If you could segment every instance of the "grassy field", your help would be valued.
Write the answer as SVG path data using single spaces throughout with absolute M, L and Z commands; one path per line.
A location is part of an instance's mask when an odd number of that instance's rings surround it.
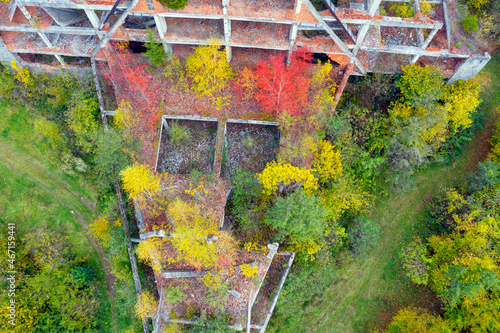
M 37 138 L 33 131 L 30 115 L 24 110 L 17 106 L 11 106 L 7 100 L 0 100 L 0 215 L 3 222 L 15 222 L 20 235 L 32 229 L 44 227 L 60 232 L 71 245 L 72 251 L 79 257 L 87 257 L 90 265 L 97 276 L 99 286 L 98 297 L 101 304 L 98 317 L 100 332 L 123 332 L 122 328 L 128 326 L 132 317 L 120 318 L 112 314 L 114 305 L 110 301 L 110 295 L 103 272 L 102 261 L 99 252 L 86 233 L 85 226 L 93 220 L 97 213 L 95 209 L 96 191 L 91 182 L 81 176 L 70 176 L 62 174 L 56 170 L 36 144 Z
M 311 287 L 306 301 L 303 293 L 298 297 L 303 305 L 300 312 L 293 313 L 293 320 L 283 321 L 277 317 L 271 323 L 274 332 L 367 332 L 384 327 L 399 309 L 411 305 L 435 310 L 439 308 L 439 301 L 435 299 L 428 288 L 415 286 L 405 277 L 398 259 L 398 253 L 407 241 L 422 230 L 423 216 L 425 209 L 425 200 L 436 195 L 442 187 L 450 186 L 464 178 L 474 170 L 478 162 L 485 159 L 489 149 L 488 141 L 491 136 L 496 107 L 500 104 L 500 57 L 498 53 L 485 69 L 490 75 L 490 82 L 482 95 L 483 102 L 482 107 L 486 116 L 482 129 L 478 130 L 474 138 L 467 146 L 464 154 L 455 162 L 448 165 L 428 167 L 417 174 L 412 188 L 401 194 L 393 194 L 376 202 L 368 215 L 382 228 L 381 241 L 362 258 L 355 260 L 347 256 L 341 258 L 338 266 L 324 271 L 325 277 L 318 279 L 324 285 Z M 293 291 L 286 296 L 294 296 Z M 285 298 L 280 302 L 288 302 Z

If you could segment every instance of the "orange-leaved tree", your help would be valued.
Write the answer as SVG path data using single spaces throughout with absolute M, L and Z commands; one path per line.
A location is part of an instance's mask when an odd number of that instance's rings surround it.
M 257 79 L 256 88 L 257 86 L 256 97 L 259 104 L 266 113 L 275 115 L 280 114 L 285 111 L 292 115 L 297 115 L 305 112 L 305 108 L 307 107 L 309 86 L 311 81 L 307 73 L 307 69 L 311 66 L 310 55 L 304 51 L 295 53 L 290 64 L 286 67 L 284 55 L 280 53 L 276 56 L 271 56 L 268 62 L 260 59 L 255 72 Z

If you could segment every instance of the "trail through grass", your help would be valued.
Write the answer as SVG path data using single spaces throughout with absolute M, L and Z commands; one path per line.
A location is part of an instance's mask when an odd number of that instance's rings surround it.
M 105 258 L 95 242 L 86 232 L 85 227 L 88 223 L 92 222 L 96 215 L 96 192 L 91 182 L 79 175 L 69 176 L 59 172 L 39 148 L 37 136 L 33 132 L 32 120 L 25 110 L 18 106 L 10 104 L 7 100 L 0 100 L 0 214 L 3 223 L 15 222 L 19 236 L 34 229 L 46 227 L 63 235 L 71 246 L 72 252 L 78 257 L 87 258 L 88 263 L 97 276 L 99 289 L 97 295 L 101 305 L 97 318 L 101 332 L 122 332 L 121 327 L 127 327 L 132 318 L 119 318 L 113 310 L 114 303 L 110 302 L 110 293 L 113 289 L 106 285 L 106 278 L 103 271 L 103 266 L 109 271 Z
M 347 256 L 340 258 L 339 268 L 333 268 L 324 274 L 330 275 L 323 280 L 325 284 L 318 289 L 323 291 L 309 296 L 310 300 L 305 302 L 301 312 L 295 313 L 293 323 L 272 322 L 276 332 L 368 332 L 385 326 L 399 309 L 410 305 L 434 310 L 439 309 L 439 303 L 427 287 L 417 287 L 403 273 L 398 255 L 407 241 L 422 230 L 421 225 L 425 208 L 425 200 L 436 195 L 442 187 L 451 186 L 471 173 L 476 167 L 477 163 L 485 159 L 489 149 L 488 141 L 491 136 L 495 115 L 494 111 L 500 103 L 500 57 L 497 53 L 485 70 L 491 75 L 491 82 L 482 95 L 484 101 L 482 105 L 486 119 L 474 138 L 467 146 L 464 153 L 456 162 L 443 166 L 432 166 L 420 171 L 416 176 L 412 188 L 401 194 L 393 194 L 376 202 L 369 215 L 381 228 L 381 242 L 369 251 L 367 255 L 360 259 L 353 259 Z

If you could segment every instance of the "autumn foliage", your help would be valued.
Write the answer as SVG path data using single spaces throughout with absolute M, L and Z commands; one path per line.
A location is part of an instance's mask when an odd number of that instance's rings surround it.
M 276 56 L 271 56 L 268 63 L 261 59 L 257 65 L 255 73 L 257 77 L 256 86 L 256 98 L 259 104 L 266 113 L 276 115 L 285 111 L 292 115 L 297 115 L 304 112 L 308 101 L 308 91 L 310 83 L 310 79 L 307 74 L 307 69 L 311 66 L 310 57 L 306 52 L 300 52 L 295 54 L 290 64 L 286 66 L 284 55 L 280 53 Z

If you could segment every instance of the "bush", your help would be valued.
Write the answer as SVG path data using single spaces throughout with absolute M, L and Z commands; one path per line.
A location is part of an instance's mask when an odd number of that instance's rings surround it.
M 401 259 L 403 263 L 403 267 L 407 275 L 414 283 L 419 284 L 427 284 L 429 276 L 427 269 L 429 260 L 425 257 L 429 254 L 428 253 L 426 246 L 420 238 L 415 238 L 400 254 Z
M 189 0 L 159 0 L 160 3 L 164 5 L 168 8 L 172 9 L 177 10 L 181 9 L 185 7 L 188 1 Z
M 266 222 L 274 228 L 278 229 L 278 237 L 281 242 L 286 236 L 292 236 L 294 240 L 301 242 L 320 237 L 324 232 L 326 226 L 325 221 L 327 213 L 326 209 L 321 204 L 319 198 L 313 195 L 307 195 L 302 189 L 285 197 L 281 197 L 277 198 L 273 206 L 266 214 Z
M 168 132 L 170 137 L 170 141 L 174 144 L 180 145 L 184 145 L 188 144 L 190 139 L 191 139 L 191 133 L 189 129 L 185 126 L 178 124 L 179 123 L 175 121 L 169 126 L 169 130 Z
M 462 27 L 466 32 L 470 33 L 475 32 L 477 31 L 479 27 L 478 20 L 478 15 L 470 15 L 464 19 L 461 23 Z
M 470 175 L 469 178 L 468 190 L 472 192 L 480 191 L 488 187 L 494 186 L 500 183 L 500 166 L 496 163 L 491 160 L 485 160 L 487 161 L 478 164 L 478 170 Z
M 373 223 L 373 221 L 366 217 L 361 217 L 356 219 L 348 231 L 348 239 L 349 247 L 352 253 L 356 256 L 364 254 L 369 247 L 376 245 L 379 240 L 380 236 L 380 226 Z

